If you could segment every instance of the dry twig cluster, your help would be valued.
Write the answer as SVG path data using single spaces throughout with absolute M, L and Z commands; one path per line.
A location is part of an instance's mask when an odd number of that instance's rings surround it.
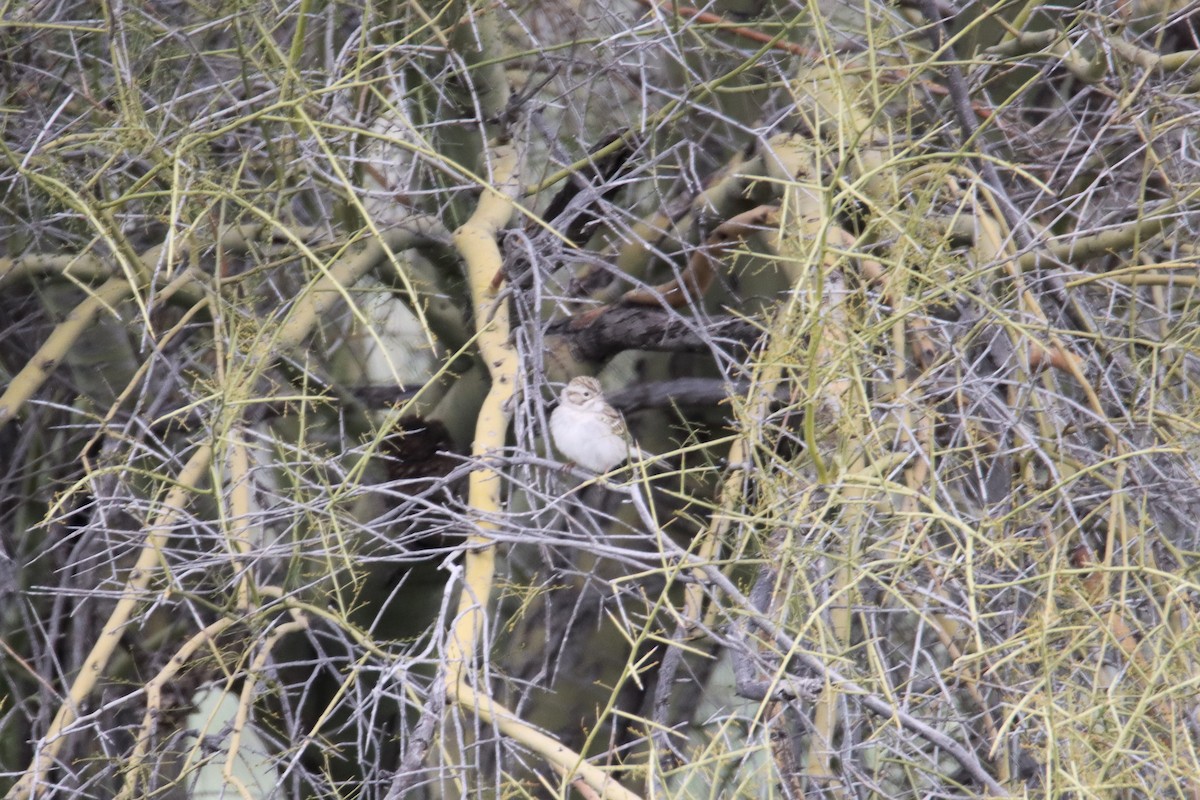
M 381 3 L 112 5 L 40 0 L 0 9 L 5 114 L 0 172 L 0 610 L 0 787 L 9 797 L 588 797 L 1200 797 L 1196 672 L 1197 365 L 1197 21 L 1189 6 L 1143 0 L 1062 7 L 744 3 Z M 599 373 L 643 447 L 665 455 L 665 471 L 634 464 L 599 477 L 559 464 L 544 432 L 557 386 L 578 373 Z

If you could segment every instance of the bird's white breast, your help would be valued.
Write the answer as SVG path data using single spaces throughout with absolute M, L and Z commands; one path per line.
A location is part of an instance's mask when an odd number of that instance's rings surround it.
M 603 416 L 591 410 L 578 408 L 562 403 L 551 412 L 550 423 L 551 433 L 556 447 L 563 456 L 581 466 L 595 472 L 606 472 L 626 459 L 629 448 L 624 439 L 613 431 L 609 421 Z

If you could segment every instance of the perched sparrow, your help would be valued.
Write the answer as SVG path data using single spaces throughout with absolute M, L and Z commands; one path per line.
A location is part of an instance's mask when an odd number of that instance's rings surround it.
M 566 458 L 587 469 L 599 473 L 607 472 L 631 457 L 642 460 L 654 460 L 629 441 L 627 430 L 622 415 L 604 400 L 600 384 L 594 377 L 581 376 L 572 379 L 562 392 L 559 404 L 550 415 L 550 430 L 555 446 Z

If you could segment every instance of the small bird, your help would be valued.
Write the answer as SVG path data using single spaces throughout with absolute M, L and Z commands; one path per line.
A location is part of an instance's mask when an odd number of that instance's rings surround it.
M 658 460 L 653 456 L 649 456 L 630 442 L 627 429 L 621 414 L 605 400 L 599 381 L 592 377 L 580 376 L 572 379 L 563 390 L 559 404 L 550 415 L 550 431 L 555 446 L 561 454 L 578 465 L 594 472 L 605 473 L 630 458 L 641 460 Z

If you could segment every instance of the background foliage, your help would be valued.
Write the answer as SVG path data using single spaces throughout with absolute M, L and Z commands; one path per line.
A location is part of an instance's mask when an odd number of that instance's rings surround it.
M 85 2 L 0 2 L 0 240 L 0 787 L 9 798 L 54 797 L 1199 797 L 1196 584 L 1198 323 L 1197 11 L 1165 0 L 945 5 L 728 0 L 701 7 L 652 2 Z M 579 373 L 598 374 L 643 447 L 666 456 L 597 477 L 557 462 L 544 432 L 560 384 Z

